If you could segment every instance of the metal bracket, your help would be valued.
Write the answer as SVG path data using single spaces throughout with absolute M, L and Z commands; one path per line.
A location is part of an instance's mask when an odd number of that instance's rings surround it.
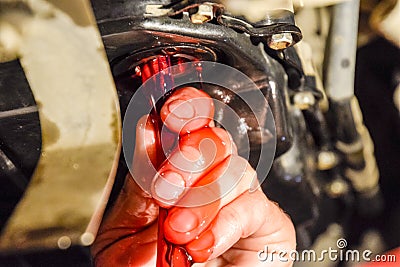
M 252 37 L 265 39 L 267 44 L 271 49 L 278 50 L 282 50 L 292 46 L 297 43 L 302 39 L 302 34 L 300 29 L 292 23 L 277 22 L 277 23 L 269 22 L 265 24 L 257 25 L 250 23 L 243 19 L 229 15 L 225 11 L 225 7 L 221 4 L 213 2 L 201 1 L 196 0 L 188 1 L 183 0 L 169 5 L 147 5 L 145 17 L 175 16 L 184 12 L 189 12 L 192 23 L 199 24 L 211 21 L 215 18 L 218 24 L 235 30 L 247 33 Z M 196 13 L 190 13 L 194 8 L 197 8 Z

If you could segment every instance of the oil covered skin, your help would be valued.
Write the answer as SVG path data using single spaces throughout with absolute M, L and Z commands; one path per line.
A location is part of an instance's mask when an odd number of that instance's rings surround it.
M 194 88 L 188 87 L 176 91 L 166 102 L 161 111 L 161 118 L 170 131 L 174 132 L 179 140 L 175 148 L 164 147 L 164 151 L 172 151 L 167 160 L 160 164 L 155 162 L 157 147 L 155 128 L 147 117 L 141 119 L 137 127 L 137 143 L 133 166 L 133 176 L 137 179 L 153 179 L 152 184 L 151 195 L 142 191 L 128 174 L 125 185 L 114 206 L 104 219 L 92 250 L 96 266 L 156 266 L 157 228 L 158 207 L 168 208 L 168 214 L 164 221 L 163 229 L 166 240 L 186 250 L 194 262 L 201 263 L 207 262 L 206 266 L 291 266 L 292 262 L 259 262 L 257 252 L 270 244 L 269 249 L 285 249 L 290 250 L 295 248 L 295 238 L 293 226 L 290 220 L 276 204 L 269 201 L 260 189 L 250 194 L 249 189 L 256 174 L 247 161 L 237 155 L 236 148 L 229 134 L 222 129 L 214 128 L 212 121 L 214 109 L 212 99 L 202 92 Z M 179 249 L 172 254 L 171 266 L 185 266 L 185 254 Z M 230 189 L 223 194 L 222 188 L 228 184 Z M 160 167 L 155 175 L 152 165 Z M 202 205 L 197 205 L 200 198 Z

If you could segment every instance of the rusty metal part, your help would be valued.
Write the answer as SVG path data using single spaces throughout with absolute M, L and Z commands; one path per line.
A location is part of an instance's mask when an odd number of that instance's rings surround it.
M 261 38 L 265 38 L 267 44 L 271 49 L 278 50 L 282 50 L 288 47 L 290 47 L 299 42 L 302 38 L 301 32 L 299 28 L 293 24 L 289 23 L 281 23 L 279 22 L 270 24 L 262 25 L 253 25 L 246 21 L 227 15 L 221 15 L 216 18 L 220 24 L 230 28 L 248 33 L 252 37 Z
M 292 34 L 285 32 L 282 33 L 274 34 L 268 39 L 267 43 L 269 47 L 275 50 L 282 50 L 287 48 L 288 47 L 292 46 L 292 45 L 294 42 L 292 35 Z
M 201 4 L 200 6 L 199 4 L 198 11 L 194 14 L 192 14 L 190 18 L 192 22 L 196 24 L 201 24 L 210 21 L 214 18 L 214 9 L 212 5 L 205 4 Z
M 294 15 L 288 10 L 272 10 L 270 14 L 266 14 L 261 22 L 251 23 L 241 18 L 233 16 L 226 12 L 224 5 L 214 2 L 193 0 L 191 1 L 179 1 L 175 4 L 171 5 L 157 5 L 151 4 L 146 6 L 146 17 L 153 17 L 174 16 L 187 12 L 190 16 L 191 21 L 195 24 L 200 24 L 208 22 L 215 18 L 219 24 L 232 29 L 248 33 L 252 37 L 261 38 L 265 38 L 268 46 L 275 50 L 282 50 L 297 43 L 303 38 L 300 30 L 296 25 L 295 27 L 293 20 L 289 22 L 281 19 L 288 17 L 288 20 L 292 20 L 288 14 Z M 191 10 L 196 10 L 196 12 L 191 14 Z
M 8 27 L 9 33 L 0 38 L 0 45 L 16 52 L 19 58 L 39 109 L 39 114 L 42 132 L 42 150 L 38 165 L 23 198 L 15 209 L 0 238 L 0 253 L 19 252 L 41 248 L 56 248 L 65 249 L 72 245 L 90 245 L 94 240 L 114 179 L 120 152 L 120 130 L 121 126 L 118 99 L 109 66 L 90 6 L 89 1 L 51 1 L 55 4 L 40 0 L 30 1 L 12 1 L 26 4 L 31 9 L 30 13 L 16 5 L 0 10 L 0 28 Z

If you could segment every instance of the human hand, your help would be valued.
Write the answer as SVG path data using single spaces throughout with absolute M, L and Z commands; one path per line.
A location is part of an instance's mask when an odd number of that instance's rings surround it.
M 137 126 L 136 146 L 132 174 L 135 180 L 128 174 L 123 189 L 114 205 L 103 221 L 97 238 L 92 248 L 96 266 L 156 266 L 157 226 L 158 206 L 169 208 L 168 216 L 164 223 L 164 235 L 170 242 L 184 246 L 195 262 L 203 263 L 195 266 L 292 266 L 291 262 L 278 261 L 276 256 L 274 262 L 260 262 L 256 253 L 267 245 L 270 251 L 289 250 L 295 249 L 295 235 L 292 223 L 286 214 L 274 203 L 269 200 L 260 189 L 250 193 L 248 188 L 255 179 L 256 174 L 247 161 L 237 155 L 236 148 L 228 133 L 222 129 L 213 127 L 213 116 L 214 111 L 211 98 L 199 90 L 189 87 L 177 91 L 167 100 L 161 111 L 161 117 L 164 123 L 176 136 L 168 140 L 179 139 L 179 146 L 170 141 L 163 144 L 166 151 L 172 151 L 167 160 L 158 167 L 157 154 L 160 149 L 155 126 L 147 117 L 141 118 Z M 134 181 L 153 179 L 150 194 L 142 190 Z M 221 195 L 221 189 L 227 184 L 231 183 L 226 194 Z M 157 166 L 158 174 L 154 175 L 154 166 Z M 207 186 L 200 190 L 192 189 L 200 186 Z

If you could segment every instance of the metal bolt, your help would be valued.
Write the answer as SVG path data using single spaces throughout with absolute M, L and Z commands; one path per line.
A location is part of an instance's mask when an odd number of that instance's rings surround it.
M 327 170 L 331 169 L 337 165 L 338 163 L 338 158 L 336 154 L 334 152 L 330 151 L 323 151 L 318 154 L 318 169 L 321 170 Z
M 203 5 L 199 5 L 197 13 L 191 15 L 190 20 L 191 18 L 192 23 L 197 24 L 202 24 L 211 20 L 214 18 L 214 11 L 213 6 L 205 4 L 201 4 Z
M 348 184 L 342 179 L 336 179 L 333 181 L 327 186 L 327 190 L 326 191 L 329 196 L 333 198 L 336 198 L 341 196 L 348 192 L 349 188 Z
M 277 34 L 273 34 L 268 41 L 268 45 L 271 49 L 278 50 L 282 50 L 287 48 L 293 45 L 294 41 L 291 33 L 279 33 Z
M 297 93 L 296 93 L 293 99 L 294 103 L 295 106 L 301 110 L 305 110 L 309 108 L 314 105 L 315 105 L 316 101 L 314 95 L 310 92 L 299 92 Z

